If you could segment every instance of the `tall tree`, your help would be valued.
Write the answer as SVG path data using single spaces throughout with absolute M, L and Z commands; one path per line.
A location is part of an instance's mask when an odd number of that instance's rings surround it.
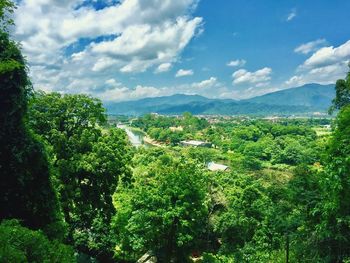
M 331 114 L 334 110 L 338 110 L 350 104 L 350 61 L 348 65 L 349 67 L 349 71 L 345 79 L 341 79 L 337 80 L 335 90 L 336 88 L 336 97 L 332 100 L 333 104 L 330 108 L 330 112 Z
M 23 220 L 25 225 L 36 229 L 41 228 L 46 230 L 49 234 L 54 235 L 61 232 L 60 214 L 57 199 L 50 180 L 50 171 L 44 147 L 37 140 L 29 131 L 26 126 L 24 120 L 27 110 L 28 95 L 31 90 L 30 80 L 27 75 L 27 70 L 25 61 L 17 45 L 9 36 L 6 29 L 8 24 L 12 21 L 8 19 L 7 14 L 13 12 L 14 6 L 10 1 L 1 1 L 0 6 L 0 103 L 0 207 L 0 219 L 9 218 L 17 218 Z
M 316 228 L 319 239 L 319 250 L 321 255 L 330 262 L 343 262 L 350 259 L 350 157 L 350 73 L 348 73 L 346 79 L 337 81 L 336 91 L 336 97 L 333 101 L 333 108 L 339 109 L 335 124 L 335 130 L 328 146 L 328 154 L 324 171 L 321 181 L 322 197 L 322 201 L 314 211 L 321 214 L 321 222 Z
M 197 248 L 199 239 L 206 229 L 205 225 L 208 214 L 206 202 L 206 185 L 205 176 L 195 164 L 184 159 L 176 160 L 167 155 L 160 155 L 159 160 L 146 167 L 139 168 L 131 187 L 120 187 L 115 196 L 115 204 L 117 212 L 114 223 L 117 234 L 118 244 L 121 254 L 129 255 L 143 253 L 150 250 L 156 254 L 160 262 L 187 262 L 191 250 Z
M 50 146 L 53 165 L 57 173 L 56 180 L 63 212 L 69 227 L 69 239 L 76 248 L 85 253 L 97 257 L 105 262 L 111 258 L 111 252 L 113 248 L 113 237 L 110 233 L 110 221 L 115 212 L 112 202 L 112 196 L 119 181 L 127 181 L 130 175 L 128 164 L 130 158 L 129 147 L 125 132 L 121 130 L 104 130 L 100 127 L 106 122 L 105 110 L 100 101 L 85 95 L 62 95 L 58 93 L 45 94 L 41 92 L 35 94 L 30 105 L 29 123 L 33 130 L 43 138 Z
M 336 128 L 329 146 L 327 165 L 322 179 L 323 201 L 318 209 L 322 211 L 322 220 L 319 226 L 320 231 L 319 233 L 322 239 L 320 252 L 330 258 L 330 262 L 343 262 L 343 260 L 350 257 L 350 158 L 350 105 L 342 107 L 337 117 L 336 124 Z

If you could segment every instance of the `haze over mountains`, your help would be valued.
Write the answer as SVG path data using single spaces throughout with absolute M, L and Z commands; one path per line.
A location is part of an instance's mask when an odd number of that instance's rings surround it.
M 307 84 L 303 86 L 279 91 L 248 99 L 239 101 L 228 99 L 211 99 L 197 95 L 192 95 L 176 94 L 176 95 L 143 99 L 134 101 L 118 102 L 117 103 L 111 102 L 105 104 L 109 114 L 122 115 L 142 115 L 148 113 L 171 114 L 181 114 L 186 111 L 195 114 L 211 114 L 234 115 L 266 115 L 277 114 L 281 115 L 298 114 L 306 114 L 316 112 L 326 112 L 330 105 L 335 95 L 334 85 Z

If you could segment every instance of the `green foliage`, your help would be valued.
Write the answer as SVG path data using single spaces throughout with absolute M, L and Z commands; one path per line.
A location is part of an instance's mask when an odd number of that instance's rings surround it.
M 15 24 L 12 18 L 11 17 L 11 13 L 12 15 L 16 7 L 14 3 L 12 1 L 8 0 L 1 0 L 0 3 L 0 31 L 4 32 L 8 32 L 8 27 Z M 1 69 L 0 71 L 1 73 Z
M 207 216 L 205 176 L 201 172 L 198 166 L 183 159 L 178 160 L 170 158 L 157 161 L 145 167 L 140 167 L 135 175 L 133 184 L 129 187 L 120 187 L 114 197 L 114 201 L 117 213 L 114 219 L 114 224 L 120 249 L 119 256 L 126 255 L 130 255 L 133 251 L 136 255 L 151 250 L 155 253 L 162 262 L 186 262 L 190 251 L 198 246 L 198 240 L 205 230 L 204 226 Z
M 333 134 L 329 147 L 327 162 L 323 175 L 320 182 L 322 191 L 322 201 L 314 211 L 321 213 L 321 221 L 317 228 L 317 233 L 320 239 L 319 244 L 320 254 L 328 258 L 333 262 L 340 262 L 350 255 L 350 243 L 349 239 L 350 233 L 350 183 L 349 179 L 350 169 L 350 106 L 344 106 L 340 111 L 337 117 L 336 124 L 336 129 Z
M 235 262 L 234 257 L 232 257 L 224 255 L 215 255 L 211 253 L 204 253 L 203 256 L 202 261 L 200 262 L 205 263 L 233 263 Z
M 3 221 L 0 225 L 0 262 L 36 262 L 65 263 L 76 262 L 73 249 L 70 247 L 62 244 L 55 240 L 51 241 L 40 231 L 34 231 L 21 226 L 17 220 L 10 220 L 8 221 Z
M 59 191 L 60 200 L 65 219 L 68 225 L 69 235 L 69 241 L 80 251 L 93 256 L 97 256 L 101 260 L 106 260 L 112 256 L 113 237 L 110 233 L 110 221 L 115 212 L 112 202 L 112 196 L 119 181 L 126 182 L 130 180 L 130 170 L 127 165 L 131 158 L 129 145 L 125 133 L 121 130 L 112 129 L 102 132 L 101 126 L 106 120 L 105 111 L 100 101 L 84 95 L 68 95 L 37 93 L 32 99 L 30 106 L 29 124 L 34 131 L 42 137 L 51 148 L 51 157 L 56 173 L 56 186 Z
M 285 248 L 289 247 L 290 262 L 348 262 L 350 255 L 350 158 L 350 108 L 349 73 L 346 79 L 337 81 L 334 109 L 339 111 L 332 137 L 318 138 L 313 128 L 325 124 L 330 124 L 330 120 L 299 120 L 283 119 L 273 122 L 240 118 L 217 118 L 208 120 L 194 116 L 188 112 L 179 117 L 146 115 L 133 121 L 132 125 L 168 147 L 132 149 L 123 130 L 107 127 L 105 111 L 100 100 L 84 95 L 71 95 L 32 93 L 25 62 L 15 42 L 11 41 L 6 31 L 12 22 L 8 16 L 15 7 L 9 0 L 0 1 L 0 124 L 0 219 L 17 218 L 27 227 L 41 230 L 35 231 L 23 227 L 16 221 L 4 221 L 0 226 L 0 262 L 75 262 L 73 247 L 80 253 L 79 260 L 92 259 L 102 262 L 123 261 L 134 261 L 147 252 L 155 254 L 160 262 L 188 262 L 191 255 L 202 255 L 202 262 L 285 262 Z M 186 138 L 213 142 L 214 148 L 183 148 L 177 145 Z M 231 166 L 231 172 L 208 172 L 206 165 L 210 160 Z M 54 238 L 62 238 L 65 233 L 61 212 L 68 227 L 67 240 L 72 247 L 62 244 Z M 30 95 L 31 99 L 27 115 L 27 103 Z
M 334 110 L 338 110 L 350 104 L 350 71 L 349 71 L 345 79 L 341 79 L 337 80 L 335 90 L 336 88 L 336 97 L 335 97 L 332 102 L 334 104 L 330 107 L 329 112 L 333 114 Z M 349 70 L 350 68 L 350 62 L 349 64 Z
M 16 43 L 10 39 L 7 33 L 0 30 L 0 143 L 0 219 L 15 218 L 21 219 L 27 227 L 36 229 L 40 228 L 45 229 L 50 236 L 62 235 L 64 234 L 59 207 L 57 201 L 56 194 L 52 186 L 50 175 L 50 169 L 43 145 L 39 143 L 37 138 L 29 132 L 24 121 L 27 110 L 28 95 L 31 89 L 29 78 L 28 78 L 24 59 Z M 0 8 L 0 18 L 3 23 L 6 19 L 3 17 L 13 9 L 13 4 L 8 1 L 1 1 Z
M 253 242 L 256 235 L 260 235 L 260 231 L 266 231 L 267 225 L 266 221 L 268 209 L 267 208 L 271 206 L 271 201 L 267 195 L 259 180 L 254 179 L 249 176 L 242 176 L 231 174 L 230 184 L 225 186 L 225 194 L 227 198 L 227 205 L 225 211 L 219 214 L 215 226 L 215 230 L 222 239 L 223 244 L 222 247 L 223 251 L 229 251 L 233 252 L 240 248 L 244 247 L 246 243 Z
M 173 146 L 177 145 L 181 141 L 187 139 L 192 139 L 197 136 L 195 133 L 208 127 L 208 123 L 205 119 L 194 117 L 191 113 L 185 112 L 182 117 L 177 118 L 173 117 L 168 117 L 148 114 L 133 121 L 132 124 L 133 126 L 141 129 L 149 135 L 149 136 L 157 141 L 169 144 Z M 171 128 L 175 128 L 175 130 L 171 130 Z

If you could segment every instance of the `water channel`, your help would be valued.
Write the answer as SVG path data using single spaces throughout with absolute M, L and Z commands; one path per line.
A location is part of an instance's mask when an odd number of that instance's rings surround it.
M 138 147 L 139 147 L 143 145 L 145 146 L 149 146 L 149 145 L 144 143 L 143 139 L 144 135 L 142 132 L 135 131 L 130 129 L 127 125 L 123 124 L 118 124 L 117 127 L 118 128 L 125 130 L 129 139 L 129 140 L 133 146 Z

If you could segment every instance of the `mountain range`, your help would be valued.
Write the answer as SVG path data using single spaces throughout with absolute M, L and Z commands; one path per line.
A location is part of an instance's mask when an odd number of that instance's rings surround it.
M 272 114 L 279 115 L 304 114 L 310 114 L 314 112 L 326 112 L 330 106 L 331 102 L 335 95 L 334 85 L 307 84 L 303 86 L 277 91 L 260 96 L 238 101 L 230 99 L 212 99 L 197 95 L 176 94 L 171 96 L 148 98 L 133 101 L 117 102 L 111 102 L 105 103 L 108 113 L 112 115 L 128 115 L 137 116 L 149 113 L 155 113 L 173 115 L 185 112 L 190 112 L 193 114 L 206 114 L 237 115 L 255 115 L 259 116 Z

